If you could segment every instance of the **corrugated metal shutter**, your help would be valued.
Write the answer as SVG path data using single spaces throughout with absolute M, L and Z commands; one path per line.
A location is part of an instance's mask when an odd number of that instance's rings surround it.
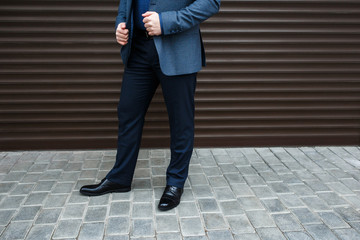
M 196 98 L 196 146 L 246 146 L 360 144 L 360 2 L 345 0 L 287 0 L 239 1 L 223 0 L 220 13 L 201 25 L 209 65 L 199 73 Z M 116 144 L 117 126 L 116 107 L 120 93 L 122 70 L 119 49 L 114 38 L 114 21 L 119 0 L 87 0 L 41 1 L 9 0 L 0 2 L 0 112 L 0 149 L 97 148 L 114 148 Z M 143 136 L 143 147 L 168 147 L 169 137 L 167 115 L 160 90 L 158 91 L 149 110 Z

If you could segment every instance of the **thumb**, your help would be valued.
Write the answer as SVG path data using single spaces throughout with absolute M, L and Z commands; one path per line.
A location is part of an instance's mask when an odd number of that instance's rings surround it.
M 125 29 L 126 27 L 126 26 L 125 22 L 123 22 L 119 24 L 121 29 Z
M 156 12 L 150 11 L 148 11 L 143 14 L 142 15 L 143 17 L 147 17 L 150 16 Z

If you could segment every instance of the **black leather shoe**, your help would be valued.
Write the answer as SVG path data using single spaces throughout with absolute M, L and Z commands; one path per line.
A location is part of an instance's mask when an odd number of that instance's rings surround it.
M 179 188 L 174 186 L 171 186 L 167 185 L 162 196 L 158 205 L 158 209 L 162 211 L 166 211 L 176 207 L 178 204 L 179 206 L 181 196 L 183 192 L 183 188 Z
M 82 187 L 81 186 L 80 193 L 81 193 L 88 196 L 97 196 L 109 193 L 116 192 L 127 192 L 131 190 L 131 186 L 125 186 L 120 184 L 114 183 L 104 178 L 100 183 L 93 185 L 86 185 Z

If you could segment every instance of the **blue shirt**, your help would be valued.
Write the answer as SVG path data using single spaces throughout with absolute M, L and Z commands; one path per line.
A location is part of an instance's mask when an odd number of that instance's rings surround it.
M 134 22 L 135 28 L 143 30 L 145 30 L 142 14 L 148 11 L 149 9 L 150 0 L 134 0 Z M 159 14 L 160 23 L 162 32 L 163 32 L 162 24 L 161 13 L 157 13 Z

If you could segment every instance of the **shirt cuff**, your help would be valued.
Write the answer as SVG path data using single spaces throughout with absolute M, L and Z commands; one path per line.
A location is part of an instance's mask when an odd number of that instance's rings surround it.
M 164 35 L 164 31 L 163 26 L 162 17 L 161 13 L 157 14 L 159 15 L 160 24 L 161 30 L 161 34 Z

